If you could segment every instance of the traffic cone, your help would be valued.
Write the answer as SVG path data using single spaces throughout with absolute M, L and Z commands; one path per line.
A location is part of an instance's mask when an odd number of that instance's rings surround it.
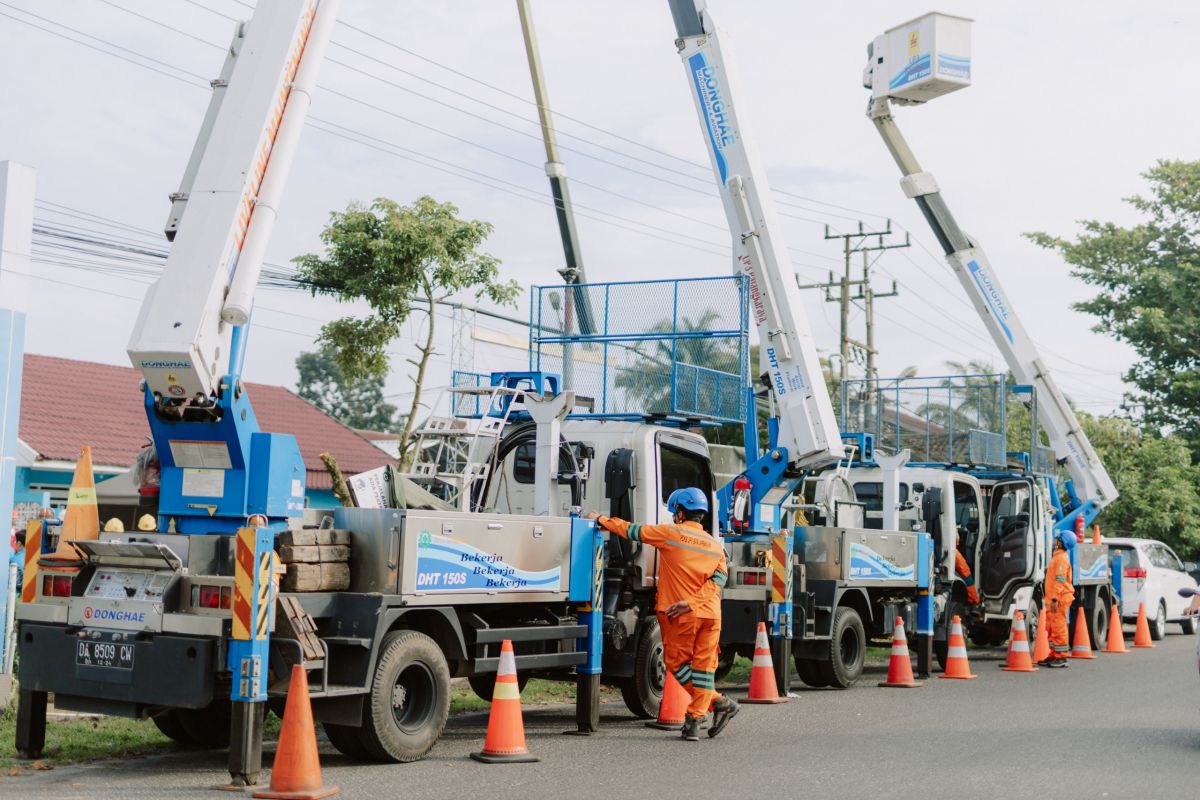
M 1155 647 L 1151 639 L 1144 603 L 1139 603 L 1139 608 L 1133 647 L 1137 648 L 1151 648 Z
M 280 800 L 316 800 L 336 794 L 340 790 L 337 786 L 325 787 L 322 781 L 306 671 L 300 665 L 293 665 L 284 714 L 268 789 L 254 792 L 253 797 Z
M 953 615 L 948 646 L 947 661 L 945 670 L 938 678 L 953 679 L 975 679 L 977 675 L 971 674 L 967 654 L 965 641 L 959 615 Z
M 748 695 L 743 702 L 754 704 L 775 704 L 788 702 L 788 698 L 779 695 L 774 672 L 773 664 L 764 621 L 758 624 Z
M 1032 657 L 1033 663 L 1038 663 L 1049 658 L 1051 651 L 1048 640 L 1048 613 L 1046 608 L 1042 608 L 1039 617 L 1039 622 L 1035 644 Z
M 1023 613 L 1017 610 L 1011 627 L 1012 631 L 1008 651 L 1006 664 L 1000 667 L 1003 671 L 1024 672 L 1032 672 L 1038 670 L 1031 662 L 1028 639 L 1027 639 Z
M 1122 622 L 1117 604 L 1114 603 L 1111 607 L 1109 622 L 1108 636 L 1105 649 L 1101 652 L 1110 653 L 1119 653 L 1126 654 L 1130 652 L 1125 646 Z
M 1075 610 L 1076 619 L 1074 639 L 1070 653 L 1070 659 L 1094 659 L 1095 657 L 1091 650 L 1086 611 L 1082 606 Z
M 672 673 L 667 671 L 657 721 L 651 721 L 644 723 L 648 727 L 663 730 L 679 730 L 683 724 L 687 709 L 691 701 L 691 693 L 684 689 Z
M 494 689 L 485 741 L 482 751 L 469 754 L 472 759 L 485 763 L 536 762 L 540 759 L 529 754 L 526 745 L 514 653 L 511 640 L 505 639 L 502 644 L 499 665 Z
M 1093 527 L 1092 544 L 1097 545 L 1102 543 L 1101 529 L 1099 524 L 1095 524 Z
M 69 491 L 65 516 L 61 526 L 58 544 L 54 553 L 46 555 L 41 561 L 42 568 L 69 567 L 79 567 L 80 557 L 71 545 L 70 541 L 98 540 L 101 525 L 99 517 L 90 445 L 82 445 Z
M 916 688 L 923 684 L 914 681 L 911 660 L 903 625 L 902 617 L 896 617 L 893 638 L 893 645 L 889 665 L 887 680 L 878 684 L 882 687 L 899 688 Z

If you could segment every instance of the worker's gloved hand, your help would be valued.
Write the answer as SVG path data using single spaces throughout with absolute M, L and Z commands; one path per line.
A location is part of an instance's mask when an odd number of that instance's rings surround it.
M 600 516 L 598 512 L 592 511 L 584 515 L 584 519 L 592 520 L 596 520 Z
M 684 600 L 680 600 L 667 607 L 668 608 L 664 611 L 669 619 L 674 619 L 691 611 L 688 601 Z
M 1055 598 L 1050 600 L 1050 610 L 1056 613 L 1059 611 L 1058 604 L 1058 600 Z

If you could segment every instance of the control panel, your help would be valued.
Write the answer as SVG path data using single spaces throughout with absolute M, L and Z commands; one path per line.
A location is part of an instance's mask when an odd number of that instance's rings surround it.
M 86 598 L 121 600 L 129 599 L 161 602 L 172 577 L 173 572 L 157 572 L 138 570 L 97 569 L 85 593 Z

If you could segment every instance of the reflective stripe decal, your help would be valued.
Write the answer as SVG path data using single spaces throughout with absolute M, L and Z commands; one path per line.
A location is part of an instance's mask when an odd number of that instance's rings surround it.
M 713 551 L 708 549 L 686 544 L 671 540 L 667 540 L 663 544 L 695 552 L 709 556 L 715 559 L 720 557 L 723 553 Z
M 520 692 L 518 683 L 511 681 L 497 681 L 494 687 L 493 696 L 493 700 L 519 700 L 520 696 Z
M 772 667 L 772 660 L 769 654 L 758 654 L 756 653 L 752 661 L 752 667 Z
M 724 587 L 726 584 L 728 579 L 728 575 L 725 571 L 718 570 L 711 576 L 709 580 L 715 583 L 719 587 Z
M 1058 575 L 1056 576 L 1055 577 L 1055 581 L 1061 583 L 1066 583 L 1066 579 L 1065 575 Z
M 956 646 L 948 648 L 948 658 L 967 658 L 967 652 L 965 647 L 961 646 Z
M 715 689 L 715 674 L 711 672 L 695 671 L 692 677 L 693 685 L 702 689 Z
M 631 524 L 627 531 L 628 538 L 633 541 L 641 541 L 641 524 Z
M 1011 642 L 1010 650 L 1014 652 L 1029 652 L 1028 640 L 1023 639 L 1021 640 L 1015 640 Z

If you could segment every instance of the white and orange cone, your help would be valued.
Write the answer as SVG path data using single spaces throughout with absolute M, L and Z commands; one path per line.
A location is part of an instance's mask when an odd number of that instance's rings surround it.
M 664 683 L 657 720 L 645 722 L 646 727 L 662 730 L 679 730 L 684 721 L 687 709 L 691 701 L 691 695 L 678 681 L 668 669 Z
M 1111 607 L 1109 622 L 1108 636 L 1105 649 L 1101 652 L 1112 653 L 1128 654 L 1130 651 L 1125 647 L 1123 627 L 1118 605 L 1115 602 Z
M 979 676 L 971 674 L 968 659 L 965 641 L 960 618 L 958 615 L 953 615 L 948 645 L 947 660 L 944 672 L 938 677 L 946 679 L 974 679 Z
M 1000 667 L 1003 671 L 1022 672 L 1033 672 L 1038 670 L 1033 666 L 1030 655 L 1030 650 L 1022 611 L 1016 611 L 1011 628 L 1011 634 L 1006 663 Z
M 482 751 L 469 754 L 472 759 L 485 763 L 535 762 L 540 760 L 531 755 L 526 747 L 520 698 L 520 692 L 515 665 L 515 658 L 511 640 L 505 639 L 502 644 L 501 652 L 493 694 L 486 737 Z
M 914 680 L 910 655 L 903 625 L 902 617 L 896 617 L 893 638 L 893 644 L 889 664 L 887 680 L 878 684 L 882 687 L 895 688 L 916 688 L 922 685 Z
M 1069 657 L 1073 659 L 1095 659 L 1091 647 L 1086 614 L 1084 607 L 1078 607 L 1075 612 L 1077 616 L 1076 621 L 1074 638 Z
M 1155 648 L 1151 637 L 1144 603 L 1139 602 L 1139 606 L 1133 648 Z
M 757 632 L 748 695 L 744 702 L 754 704 L 775 704 L 788 702 L 788 698 L 779 696 L 768 639 L 764 622 L 759 622 Z

